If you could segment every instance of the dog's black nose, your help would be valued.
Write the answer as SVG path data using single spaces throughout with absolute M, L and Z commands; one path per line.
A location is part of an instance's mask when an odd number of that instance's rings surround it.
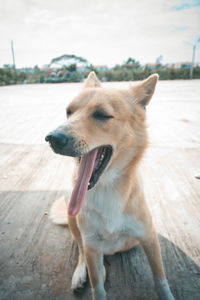
M 51 136 L 49 133 L 45 138 L 45 141 L 49 142 L 48 141 L 50 140 Z
M 68 140 L 67 136 L 61 133 L 59 133 L 55 131 L 56 132 L 52 132 L 48 134 L 45 138 L 45 141 L 56 144 L 62 146 L 66 145 Z

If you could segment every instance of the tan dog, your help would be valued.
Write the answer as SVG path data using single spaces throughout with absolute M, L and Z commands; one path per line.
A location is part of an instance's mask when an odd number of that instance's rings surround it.
M 174 298 L 169 288 L 164 272 L 159 243 L 146 202 L 144 198 L 143 191 L 138 175 L 137 167 L 147 145 L 147 137 L 145 121 L 145 108 L 153 95 L 158 76 L 154 74 L 138 85 L 125 89 L 102 88 L 94 72 L 90 72 L 83 90 L 70 104 L 67 109 L 67 122 L 50 133 L 46 138 L 52 148 L 56 153 L 76 157 L 77 163 L 77 169 L 74 179 L 74 186 L 69 203 L 65 204 L 64 199 L 60 199 L 52 206 L 51 217 L 55 223 L 67 223 L 67 205 L 68 207 L 68 223 L 72 234 L 78 245 L 79 251 L 79 260 L 72 279 L 72 289 L 81 288 L 86 279 L 87 269 L 92 288 L 93 300 L 106 300 L 106 293 L 104 288 L 105 270 L 103 263 L 103 255 L 127 250 L 132 248 L 140 243 L 143 247 L 151 267 L 157 292 L 161 300 L 173 300 Z

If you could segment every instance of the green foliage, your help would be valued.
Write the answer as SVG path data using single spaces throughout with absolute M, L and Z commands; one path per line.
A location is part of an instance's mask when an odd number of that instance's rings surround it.
M 174 68 L 158 69 L 150 70 L 147 65 L 143 70 L 123 70 L 118 68 L 112 69 L 114 70 L 102 71 L 98 72 L 98 74 L 99 78 L 104 80 L 105 81 L 131 81 L 142 80 L 154 73 L 158 73 L 160 78 L 160 80 L 164 80 L 185 79 L 190 79 L 189 74 L 190 70 L 181 68 L 175 69 Z M 200 68 L 198 67 L 194 69 L 193 74 L 193 78 L 195 79 L 199 78 L 200 80 Z
M 11 69 L 1 69 L 0 67 L 0 86 L 6 85 L 17 84 L 23 84 L 26 79 L 26 74 L 22 72 L 20 73 L 16 73 L 16 71 Z
M 80 62 L 88 64 L 86 63 L 88 63 L 87 60 L 79 56 L 73 55 L 69 55 L 65 54 L 65 55 L 60 56 L 52 59 L 50 65 L 55 63 L 61 65 L 61 66 L 65 66 L 65 64 L 66 66 L 65 61 L 72 59 L 74 59 L 77 63 Z
M 124 69 L 138 69 L 140 68 L 140 64 L 138 60 L 137 62 L 134 58 L 129 57 L 121 67 Z
M 71 65 L 67 67 L 67 70 L 70 72 L 75 72 L 76 70 L 76 64 L 71 64 Z
M 47 74 L 43 71 L 41 71 L 38 67 L 34 67 L 34 73 L 32 74 L 22 73 L 24 72 L 19 73 L 12 69 L 0 69 L 0 86 L 5 85 L 15 84 L 32 83 L 49 83 L 72 82 L 80 82 L 84 80 L 89 74 L 90 70 L 83 73 L 76 71 L 76 65 L 72 65 L 69 67 L 65 68 L 63 73 L 63 69 L 53 75 Z M 161 80 L 188 79 L 189 79 L 190 68 L 165 68 L 161 68 L 152 70 L 147 66 L 143 69 L 123 69 L 119 65 L 114 68 L 104 71 L 100 71 L 96 72 L 98 77 L 103 81 L 133 81 L 142 80 L 146 78 L 150 75 L 154 73 L 158 73 Z M 200 78 L 200 67 L 193 68 L 193 78 L 195 79 Z
M 55 77 L 50 77 L 44 78 L 44 83 L 55 83 L 72 82 L 79 82 L 83 80 L 83 75 L 81 73 L 77 72 L 68 72 L 63 75 L 62 75 Z

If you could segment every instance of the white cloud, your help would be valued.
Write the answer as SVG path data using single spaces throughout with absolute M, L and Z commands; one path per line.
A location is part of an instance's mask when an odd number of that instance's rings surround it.
M 192 50 L 192 44 L 198 39 L 200 20 L 200 6 L 193 6 L 188 8 L 176 10 L 175 7 L 180 7 L 184 2 L 180 0 L 142 0 L 138 1 L 134 0 L 97 0 L 93 1 L 87 0 L 83 1 L 79 0 L 61 0 L 57 1 L 51 0 L 7 0 L 0 3 L 0 35 L 1 39 L 0 54 L 0 66 L 4 63 L 11 63 L 11 55 L 9 45 L 9 40 L 14 39 L 16 62 L 18 66 L 41 65 L 49 62 L 54 57 L 64 54 L 76 54 L 84 57 L 94 64 L 106 64 L 110 65 L 120 63 L 130 55 L 143 63 L 152 62 L 161 54 L 164 56 L 164 62 L 186 61 L 191 60 Z

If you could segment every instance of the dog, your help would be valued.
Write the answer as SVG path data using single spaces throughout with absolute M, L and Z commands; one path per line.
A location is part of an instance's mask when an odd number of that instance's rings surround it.
M 72 235 L 78 245 L 79 253 L 78 263 L 72 279 L 72 289 L 75 290 L 82 287 L 86 280 L 87 270 L 92 290 L 92 300 L 106 300 L 106 294 L 104 287 L 106 272 L 103 263 L 103 254 L 111 254 L 128 250 L 140 244 L 143 248 L 149 262 L 153 275 L 157 294 L 161 300 L 174 300 L 165 276 L 160 247 L 157 235 L 152 222 L 152 218 L 146 203 L 140 178 L 138 172 L 138 166 L 148 143 L 147 131 L 145 121 L 146 107 L 152 98 L 158 78 L 157 74 L 152 75 L 138 84 L 125 89 L 102 87 L 100 82 L 95 73 L 91 72 L 86 79 L 83 90 L 69 105 L 66 110 L 67 121 L 56 129 L 50 132 L 45 138 L 55 153 L 75 157 L 77 167 L 74 176 L 74 185 L 69 202 L 65 202 L 64 198 L 59 199 L 53 204 L 50 215 L 52 220 L 58 224 L 68 223 Z

